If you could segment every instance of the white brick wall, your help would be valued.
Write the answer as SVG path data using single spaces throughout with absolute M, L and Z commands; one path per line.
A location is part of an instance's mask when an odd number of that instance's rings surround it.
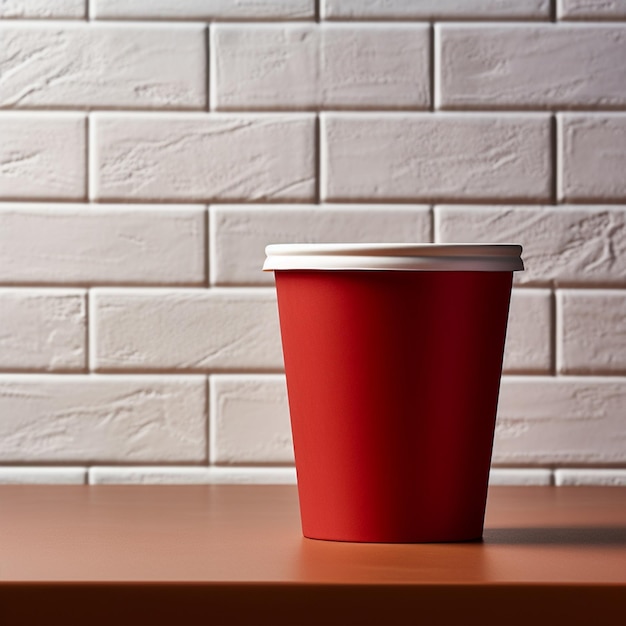
M 161 108 L 205 109 L 206 104 L 206 52 L 205 45 L 206 27 L 202 25 L 154 25 L 148 26 L 97 24 L 74 22 L 57 25 L 26 21 L 0 24 L 0 64 L 6 72 L 0 84 L 0 108 L 86 108 Z
M 236 2 L 232 0 L 90 0 L 93 17 L 100 19 L 119 19 L 198 20 L 288 20 L 313 19 L 315 15 L 313 0 L 247 0 L 243 2 Z
M 203 377 L 88 376 L 70 375 L 0 375 L 0 463 L 30 462 L 37 463 L 62 462 L 74 463 L 139 462 L 201 462 L 207 459 L 206 425 L 206 385 Z
M 275 370 L 282 368 L 282 359 L 275 292 L 271 289 L 189 289 L 93 290 L 90 315 L 92 321 L 91 366 L 96 371 L 132 371 L 139 370 L 162 371 L 203 371 L 240 369 Z
M 26 200 L 35 199 L 58 200 L 82 200 L 86 198 L 86 119 L 84 115 L 69 113 L 26 113 L 0 112 L 0 199 L 5 200 Z
M 86 0 L 3 0 L 0 4 L 0 18 L 61 18 L 66 19 L 75 18 L 77 19 L 86 17 Z
M 310 109 L 427 108 L 430 101 L 430 30 L 427 24 L 358 25 L 332 24 L 316 25 L 307 24 L 287 25 L 217 25 L 212 32 L 214 66 L 213 87 L 213 109 Z
M 417 19 L 422 20 L 443 19 L 548 19 L 550 4 L 548 0 L 432 0 L 426 1 L 404 0 L 320 0 L 322 7 L 322 15 L 328 19 Z
M 559 18 L 565 20 L 599 20 L 626 19 L 626 2 L 623 0 L 556 0 L 557 4 L 557 9 Z
M 484 113 L 474 114 L 434 113 L 402 114 L 398 113 L 336 114 L 324 113 L 321 119 L 321 197 L 328 201 L 364 201 L 372 200 L 412 201 L 483 200 L 512 199 L 528 202 L 547 201 L 551 191 L 551 171 L 550 120 L 546 115 Z
M 440 66 L 438 102 L 443 109 L 477 109 L 492 108 L 533 109 L 615 107 L 623 107 L 626 103 L 626 26 L 607 24 L 598 25 L 508 24 L 487 24 L 454 25 L 442 24 L 436 27 L 436 51 Z
M 520 242 L 527 271 L 515 275 L 492 474 L 492 484 L 625 484 L 626 461 L 626 2 L 622 0 L 279 0 L 3 0 L 0 11 L 0 483 L 120 483 L 295 482 L 273 279 L 260 271 L 265 244 L 281 242 Z
M 559 290 L 557 294 L 557 312 L 559 323 L 559 334 L 557 338 L 559 359 L 559 372 L 567 374 L 603 374 L 626 375 L 626 291 L 622 290 L 607 291 L 603 290 Z
M 613 201 L 626 201 L 626 177 L 624 173 L 626 169 L 626 114 L 614 113 L 597 114 L 593 113 L 561 114 L 558 118 L 559 155 L 558 188 L 559 198 L 565 201 L 586 201 L 601 202 L 607 199 Z
M 504 377 L 498 410 L 494 456 L 494 462 L 510 465 L 520 464 L 543 465 L 626 464 L 626 448 L 623 443 L 626 436 L 626 421 L 623 416 L 626 403 L 626 378 L 620 377 L 527 377 Z
M 86 284 L 205 284 L 206 258 L 205 208 L 201 206 L 153 206 L 10 203 L 0 204 L 0 281 L 5 284 Z
M 313 115 L 201 114 L 177 114 L 95 114 L 92 119 L 90 195 L 93 200 L 174 201 L 244 201 L 263 200 L 286 201 L 312 201 L 315 195 L 315 120 Z
M 0 288 L 0 369 L 7 371 L 52 370 L 84 370 L 86 366 L 86 319 L 85 292 L 80 290 Z

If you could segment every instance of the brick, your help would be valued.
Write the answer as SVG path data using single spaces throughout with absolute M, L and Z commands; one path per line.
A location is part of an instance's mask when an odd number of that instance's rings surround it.
M 1 375 L 0 380 L 0 463 L 21 462 L 80 462 L 99 463 L 122 462 L 206 462 L 206 385 L 204 377 L 92 376 L 64 375 Z
M 52 371 L 81 370 L 86 367 L 86 317 L 84 292 L 75 290 L 21 289 L 0 289 L 0 370 L 48 370 Z
M 436 102 L 439 107 L 448 109 L 485 108 L 524 108 L 547 109 L 558 107 L 573 108 L 622 107 L 626 105 L 626 65 L 623 61 L 626 56 L 626 25 L 532 24 L 452 25 L 436 25 L 437 33 L 439 67 Z
M 552 366 L 552 298 L 550 290 L 536 289 L 514 289 L 512 294 L 503 368 L 506 373 L 550 373 Z
M 71 113 L 55 113 L 35 114 L 2 112 L 0 118 L 0 198 L 25 200 L 34 199 L 80 200 L 85 198 L 86 186 L 86 160 L 85 156 L 86 126 L 85 116 Z
M 324 19 L 348 19 L 352 18 L 365 19 L 492 19 L 548 19 L 550 14 L 550 4 L 549 0 L 401 0 L 321 0 Z
M 293 24 L 287 25 L 273 24 L 269 25 L 217 25 L 212 32 L 214 68 L 212 79 L 213 108 L 229 110 L 245 109 L 336 108 L 428 108 L 430 101 L 430 71 L 429 67 L 430 27 L 425 24 L 348 25 L 330 24 Z
M 205 211 L 203 207 L 113 206 L 25 203 L 21 204 L 0 204 L 0 282 L 6 284 L 123 284 L 205 284 Z
M 228 484 L 296 484 L 296 472 L 294 467 L 213 467 L 211 470 L 211 479 L 213 483 Z
M 561 378 L 539 377 L 504 377 L 501 389 L 493 459 L 495 464 L 547 464 L 560 465 L 575 464 L 626 463 L 626 450 L 623 444 L 626 433 L 626 423 L 623 418 L 623 408 L 626 402 L 626 378 L 573 377 Z
M 86 0 L 3 0 L 0 4 L 0 18 L 4 19 L 11 18 L 25 18 L 29 19 L 44 18 L 83 19 L 86 14 Z
M 88 480 L 89 484 L 159 484 L 163 485 L 182 484 L 207 484 L 211 482 L 210 470 L 207 466 L 190 467 L 152 466 L 146 467 L 96 466 L 89 468 Z
M 566 374 L 626 374 L 626 290 L 607 291 L 601 290 L 564 290 L 557 292 L 559 372 Z
M 101 200 L 132 200 L 189 201 L 216 200 L 243 201 L 270 199 L 285 201 L 310 201 L 315 199 L 316 175 L 315 122 L 314 115 L 230 114 L 102 114 L 92 116 L 93 146 L 92 197 Z
M 210 389 L 210 459 L 213 464 L 264 464 L 293 463 L 294 459 L 285 380 L 283 376 L 233 375 L 211 376 Z
M 569 286 L 574 285 L 623 285 L 626 274 L 626 206 L 597 206 L 521 207 L 437 206 L 435 210 L 435 225 L 436 241 L 446 243 L 474 242 L 481 243 L 498 243 L 511 242 L 523 244 L 524 250 L 522 256 L 525 262 L 525 271 L 515 273 L 515 283 L 522 284 Z
M 626 193 L 626 114 L 560 114 L 558 120 L 559 146 L 559 197 L 566 201 L 626 201 Z
M 372 200 L 401 200 L 412 201 L 456 199 L 510 199 L 533 201 L 549 199 L 551 192 L 550 133 L 549 117 L 538 114 L 412 114 L 400 113 L 336 114 L 322 115 L 322 131 L 321 186 L 323 198 L 329 201 Z
M 556 486 L 615 486 L 626 487 L 626 469 L 613 468 L 611 469 L 557 469 L 555 473 Z
M 304 243 L 381 242 L 431 242 L 431 211 L 428 205 L 321 205 L 271 206 L 229 205 L 210 207 L 210 258 L 211 283 L 216 284 L 247 284 L 274 285 L 273 273 L 261 271 L 265 256 L 264 249 L 267 244 L 298 242 Z
M 552 484 L 552 471 L 548 469 L 521 468 L 492 468 L 490 472 L 489 481 L 490 486 L 548 486 Z
M 556 0 L 558 18 L 564 20 L 601 20 L 622 19 L 626 18 L 626 0 L 603 0 L 599 2 L 596 0 Z
M 91 299 L 93 304 L 90 320 L 94 326 L 93 351 L 95 368 L 102 371 L 165 370 L 206 371 L 229 369 L 250 369 L 279 370 L 283 367 L 275 292 L 270 289 L 216 289 L 209 290 L 197 289 L 161 290 L 93 290 Z
M 0 484 L 49 484 L 53 485 L 70 484 L 86 484 L 87 469 L 80 467 L 31 467 L 17 466 L 15 467 L 0 467 Z
M 146 467 L 96 466 L 89 469 L 89 484 L 160 484 L 164 485 L 173 484 L 296 484 L 296 473 L 294 467 L 163 467 Z
M 315 16 L 314 0 L 247 0 L 243 2 L 234 2 L 230 0 L 178 0 L 174 3 L 169 0 L 92 0 L 92 17 L 99 19 L 120 19 L 207 20 L 294 20 L 311 18 Z
M 155 25 L 60 23 L 25 22 L 0 25 L 0 71 L 4 75 L 0 85 L 0 107 L 86 107 L 101 108 L 114 107 L 137 108 L 205 108 L 207 99 L 206 86 L 206 27 L 202 25 Z

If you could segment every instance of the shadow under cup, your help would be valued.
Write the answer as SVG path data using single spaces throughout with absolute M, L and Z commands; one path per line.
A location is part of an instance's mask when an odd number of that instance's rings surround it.
M 370 542 L 433 542 L 473 540 L 482 536 L 487 489 L 513 272 L 523 268 L 518 245 L 348 245 L 268 245 L 265 269 L 274 269 L 296 463 L 303 535 L 317 539 Z

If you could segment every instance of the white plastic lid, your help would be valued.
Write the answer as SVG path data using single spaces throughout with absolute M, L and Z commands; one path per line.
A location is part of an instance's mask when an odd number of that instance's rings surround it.
M 267 257 L 263 267 L 263 271 L 286 270 L 383 270 L 416 271 L 516 271 L 525 269 L 521 257 L 522 245 L 513 244 L 374 244 L 278 244 L 268 245 L 265 249 Z

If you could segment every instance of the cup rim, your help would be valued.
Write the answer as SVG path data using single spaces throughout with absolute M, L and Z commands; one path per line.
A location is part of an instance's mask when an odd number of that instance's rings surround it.
M 460 243 L 456 244 L 430 243 L 290 243 L 269 245 L 265 248 L 266 258 L 263 271 L 290 270 L 388 270 L 411 271 L 522 271 L 524 267 L 521 255 L 523 246 L 512 243 Z

